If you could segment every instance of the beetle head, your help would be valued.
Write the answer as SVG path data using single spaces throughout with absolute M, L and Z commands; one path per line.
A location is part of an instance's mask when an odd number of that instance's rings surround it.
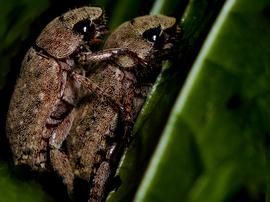
M 107 40 L 105 44 L 105 48 L 125 48 L 137 54 L 139 58 L 140 58 L 148 64 L 149 64 L 147 68 L 142 72 L 140 74 L 150 73 L 156 70 L 158 71 L 162 64 L 162 61 L 167 59 L 170 55 L 174 49 L 176 43 L 180 36 L 180 29 L 177 23 L 175 18 L 162 15 L 148 15 L 146 16 L 138 17 L 119 26 L 119 28 L 113 32 Z M 124 65 L 128 65 L 127 58 L 126 56 Z M 130 63 L 132 66 L 132 62 L 130 59 Z M 121 57 L 120 60 L 121 63 Z
M 59 59 L 67 57 L 76 52 L 84 50 L 91 51 L 93 45 L 101 43 L 100 39 L 106 32 L 105 19 L 104 14 L 101 8 L 97 7 L 83 7 L 77 9 L 71 10 L 60 16 L 56 18 L 47 25 L 41 33 L 36 41 L 36 45 L 43 50 L 53 57 Z

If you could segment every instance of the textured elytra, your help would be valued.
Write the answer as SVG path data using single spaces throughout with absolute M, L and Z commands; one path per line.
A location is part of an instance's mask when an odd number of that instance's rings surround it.
M 7 122 L 7 133 L 13 152 L 15 160 L 17 164 L 28 164 L 34 169 L 38 168 L 45 169 L 45 166 L 47 158 L 47 145 L 46 141 L 42 136 L 46 121 L 49 116 L 51 108 L 58 96 L 52 96 L 59 91 L 60 86 L 58 82 L 51 82 L 52 81 L 57 81 L 60 69 L 59 65 L 55 61 L 43 57 L 37 54 L 35 50 L 32 47 L 27 54 L 23 62 L 21 74 L 17 81 L 16 87 L 11 101 Z M 48 78 L 50 78 L 50 82 L 46 82 Z

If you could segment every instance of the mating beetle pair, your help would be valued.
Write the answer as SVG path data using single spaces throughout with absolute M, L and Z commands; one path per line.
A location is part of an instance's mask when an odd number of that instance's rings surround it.
M 50 22 L 41 33 L 34 44 L 27 53 L 24 59 L 11 101 L 6 124 L 7 134 L 16 164 L 25 164 L 38 171 L 54 171 L 62 177 L 71 196 L 74 188 L 74 180 L 79 178 L 88 182 L 89 186 L 90 201 L 100 201 L 105 197 L 109 180 L 113 175 L 122 152 L 130 135 L 133 124 L 157 75 L 161 69 L 162 63 L 170 54 L 179 35 L 180 31 L 175 18 L 159 15 L 153 15 L 138 17 L 119 26 L 107 39 L 102 50 L 96 51 L 96 45 L 100 44 L 103 36 L 107 31 L 103 11 L 97 7 L 82 7 L 68 12 Z

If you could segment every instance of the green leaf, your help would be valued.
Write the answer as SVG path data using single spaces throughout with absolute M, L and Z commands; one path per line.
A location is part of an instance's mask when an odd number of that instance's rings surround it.
M 171 16 L 175 13 L 178 13 L 177 16 L 181 16 L 182 12 L 182 9 L 184 9 L 188 1 L 186 0 L 177 0 L 179 1 L 171 0 L 156 0 L 153 5 L 152 10 L 151 8 L 150 14 L 155 14 L 160 13 L 158 14 L 163 14 Z M 176 16 L 175 14 L 174 16 Z
M 146 172 L 136 195 L 135 201 L 216 201 L 264 201 L 264 195 L 266 190 L 265 183 L 265 134 L 269 134 L 269 119 L 270 111 L 267 105 L 270 101 L 269 90 L 270 83 L 268 67 L 270 62 L 268 45 L 270 41 L 269 15 L 265 12 L 270 8 L 267 0 L 258 2 L 240 0 L 236 1 L 228 0 L 224 5 L 204 44 L 190 72 L 183 88 L 179 95 L 171 115 Z M 195 147 L 201 163 L 202 167 L 190 164 L 196 156 L 188 151 L 187 147 L 191 149 Z M 189 176 L 196 176 L 193 183 L 185 183 Z M 186 139 L 193 139 L 193 144 L 187 146 Z M 189 166 L 185 170 L 183 165 Z
M 42 189 L 39 183 L 37 182 L 29 179 L 24 181 L 20 179 L 17 179 L 18 176 L 13 174 L 10 169 L 4 162 L 0 161 L 0 188 L 1 186 L 0 193 L 1 197 L 0 201 L 7 202 L 19 202 L 17 201 L 24 202 L 49 202 L 53 200 L 42 190 Z
M 109 26 L 111 29 L 112 30 L 114 29 L 123 22 L 131 19 L 135 17 L 139 12 L 140 6 L 139 2 L 135 1 L 117 0 L 117 1 L 114 6 L 115 6 L 111 15 Z

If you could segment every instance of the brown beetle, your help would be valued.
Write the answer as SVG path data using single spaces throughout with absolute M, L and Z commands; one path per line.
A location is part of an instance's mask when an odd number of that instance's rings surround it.
M 151 15 L 136 18 L 121 25 L 111 34 L 105 43 L 103 50 L 93 53 L 81 53 L 79 59 L 80 63 L 91 64 L 96 60 L 97 63 L 89 74 L 88 79 L 95 83 L 95 87 L 88 85 L 89 91 L 94 92 L 80 100 L 74 111 L 74 121 L 65 142 L 65 147 L 67 158 L 58 169 L 58 173 L 68 182 L 74 181 L 74 179 L 79 179 L 84 181 L 90 185 L 90 197 L 89 201 L 103 201 L 108 192 L 108 184 L 109 180 L 113 175 L 123 151 L 127 145 L 127 141 L 130 136 L 133 125 L 150 89 L 155 81 L 161 69 L 163 61 L 167 60 L 172 53 L 174 47 L 180 33 L 180 29 L 177 25 L 175 18 L 161 15 Z M 73 187 L 73 184 L 67 184 L 67 186 Z
M 22 63 L 22 67 L 15 88 L 11 101 L 7 117 L 6 128 L 14 159 L 16 164 L 24 164 L 29 165 L 32 169 L 40 171 L 47 171 L 49 166 L 56 168 L 58 163 L 63 160 L 63 153 L 59 152 L 59 155 L 52 155 L 54 159 L 49 157 L 52 150 L 58 150 L 61 146 L 67 135 L 74 118 L 72 111 L 79 97 L 84 91 L 79 80 L 84 77 L 85 71 L 81 65 L 76 64 L 76 56 L 83 51 L 91 52 L 92 47 L 101 42 L 100 38 L 106 33 L 105 21 L 102 9 L 95 7 L 83 7 L 69 11 L 61 16 L 54 19 L 46 26 L 37 39 L 35 44 L 28 51 Z

